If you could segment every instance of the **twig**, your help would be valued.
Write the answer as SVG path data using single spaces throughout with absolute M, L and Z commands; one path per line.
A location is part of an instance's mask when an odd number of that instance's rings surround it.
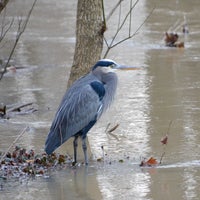
M 0 160 L 0 164 L 1 163 L 7 154 L 10 150 L 22 136 L 26 131 L 28 127 L 28 126 L 23 129 L 23 130 L 17 137 L 9 147 L 5 153 L 3 155 Z
M 112 45 L 110 48 L 112 48 L 116 46 L 129 39 L 130 39 L 135 36 L 146 22 L 149 18 L 153 12 L 155 8 L 155 6 L 151 11 L 149 15 L 147 16 L 143 22 L 136 30 L 133 34 L 127 37 Z
M 120 31 L 124 25 L 133 8 L 136 6 L 139 1 L 140 0 L 137 0 L 134 4 L 130 9 L 122 22 L 122 23 L 119 27 L 114 36 L 111 42 L 110 46 L 112 46 L 113 42 L 115 41 L 115 39 Z
M 20 109 L 28 106 L 33 105 L 33 103 L 25 103 L 27 104 L 23 104 L 13 108 L 8 109 L 7 112 L 13 112 L 20 111 Z
M 14 20 L 14 17 L 11 22 L 5 23 L 5 20 L 6 12 L 5 10 L 2 18 L 1 29 L 0 42 L 1 42 L 7 33 L 10 29 L 13 24 Z
M 111 124 L 112 123 L 108 123 L 106 127 L 105 131 L 106 133 L 108 129 Z
M 113 132 L 116 128 L 117 130 L 117 128 L 119 125 L 120 124 L 116 124 L 113 128 L 109 129 L 108 132 L 109 133 Z
M 118 25 L 117 29 L 119 29 L 121 20 L 121 13 L 122 7 L 120 2 L 119 9 L 119 14 Z
M 10 21 L 9 26 L 8 24 L 3 25 L 2 24 L 2 29 L 0 38 L 0 42 L 1 42 L 7 33 L 10 29 L 13 24 L 14 20 L 14 17 L 11 22 Z M 5 31 L 4 28 L 8 25 L 8 27 L 7 27 Z
M 129 37 L 131 35 L 131 31 L 132 19 L 132 12 L 130 12 L 129 25 Z M 130 2 L 130 9 L 132 6 L 132 0 Z
M 108 130 L 107 131 L 108 127 L 108 125 L 106 129 L 106 134 L 108 134 L 115 138 L 115 139 L 119 141 L 119 139 L 115 134 L 111 133 L 118 128 L 119 124 L 116 124 L 116 125 Z M 110 124 L 109 125 L 110 127 Z
M 30 10 L 29 11 L 28 15 L 24 23 L 22 25 L 22 21 L 20 18 L 19 23 L 19 24 L 17 33 L 14 45 L 12 49 L 8 59 L 5 65 L 3 70 L 0 75 L 0 81 L 3 77 L 3 76 L 5 73 L 10 61 L 16 47 L 21 36 L 24 32 L 28 23 L 29 20 L 34 7 L 37 1 L 38 0 L 34 0 L 34 1 Z
M 171 120 L 168 127 L 166 135 L 169 135 L 169 130 L 171 126 L 173 121 Z
M 173 121 L 171 120 L 168 127 L 166 135 L 161 141 L 161 142 L 163 145 L 163 152 L 161 156 L 159 164 L 161 164 L 163 158 L 165 154 L 166 146 L 166 145 L 168 141 L 169 130 Z
M 108 21 L 117 8 L 121 3 L 123 0 L 119 0 L 117 4 L 115 6 L 111 11 L 108 16 L 107 15 L 106 21 Z
M 109 45 L 105 37 L 104 36 L 104 40 L 107 46 L 107 49 L 103 57 L 103 58 L 107 57 L 108 53 L 110 50 L 111 49 L 129 39 L 130 39 L 136 35 L 149 18 L 153 12 L 155 8 L 155 7 L 153 8 L 149 14 L 145 19 L 143 22 L 136 30 L 132 35 L 131 32 L 131 27 L 130 23 L 132 22 L 129 22 L 129 32 L 128 37 L 125 38 L 114 44 L 114 42 L 117 36 L 124 25 L 129 15 L 131 18 L 132 11 L 134 7 L 135 9 L 135 7 L 139 1 L 140 0 L 137 0 L 132 6 L 132 0 L 130 6 L 130 10 L 129 10 L 121 24 L 117 30 L 115 34 L 110 43 Z
M 160 159 L 159 163 L 160 165 L 165 154 L 165 152 L 163 152 Z
M 177 29 L 176 28 L 180 23 L 180 19 L 177 19 L 177 20 L 173 25 L 169 27 L 168 32 L 171 31 L 176 31 L 173 29 Z

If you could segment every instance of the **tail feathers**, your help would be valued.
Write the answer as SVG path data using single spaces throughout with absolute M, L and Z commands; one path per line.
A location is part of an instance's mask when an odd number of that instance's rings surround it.
M 62 143 L 62 142 L 59 136 L 54 132 L 50 131 L 47 137 L 45 144 L 45 150 L 48 155 L 54 152 Z

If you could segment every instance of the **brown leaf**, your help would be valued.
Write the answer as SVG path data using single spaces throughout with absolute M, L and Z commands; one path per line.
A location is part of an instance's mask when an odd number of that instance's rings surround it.
M 143 160 L 141 161 L 140 166 L 143 167 L 152 167 L 158 165 L 158 163 L 156 159 L 152 157 L 150 157 L 147 161 Z
M 166 145 L 168 141 L 168 136 L 166 134 L 166 136 L 162 138 L 160 142 L 161 142 L 161 143 Z
M 151 165 L 157 165 L 158 163 L 156 159 L 152 157 L 147 161 L 146 160 L 147 165 L 153 166 Z

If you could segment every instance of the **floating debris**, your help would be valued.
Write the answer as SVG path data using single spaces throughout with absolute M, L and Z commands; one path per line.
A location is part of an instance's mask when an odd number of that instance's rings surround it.
M 0 118 L 6 119 L 10 119 L 10 116 L 12 116 L 16 114 L 21 115 L 30 114 L 35 112 L 39 110 L 35 107 L 37 106 L 32 102 L 30 103 L 20 104 L 8 105 L 4 105 L 2 102 L 0 105 Z
M 164 38 L 165 42 L 165 45 L 169 47 L 174 47 L 183 48 L 184 46 L 184 42 L 178 42 L 179 36 L 177 33 L 167 33 L 166 31 L 165 36 L 165 40 Z
M 35 155 L 35 153 L 32 149 L 28 151 L 24 148 L 22 148 L 18 146 L 16 146 L 12 152 L 2 153 L 0 155 L 1 160 L 0 167 L 0 178 L 6 180 L 11 177 L 15 177 L 30 176 L 47 176 L 51 170 L 51 169 L 55 169 L 56 167 L 63 168 L 61 167 L 66 167 L 66 165 L 70 166 L 71 160 L 71 158 L 60 154 L 52 153 L 50 156 L 45 153 Z
M 168 141 L 168 135 L 167 135 L 163 137 L 160 142 L 164 145 L 166 145 Z
M 157 160 L 153 157 L 150 157 L 147 161 L 145 158 L 141 161 L 140 166 L 141 167 L 154 167 L 158 165 L 158 164 Z

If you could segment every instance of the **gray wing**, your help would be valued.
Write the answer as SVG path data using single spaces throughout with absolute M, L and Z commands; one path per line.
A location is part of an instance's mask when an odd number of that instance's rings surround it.
M 59 123 L 55 124 L 58 126 L 62 126 L 62 131 L 66 132 L 64 133 L 63 134 L 66 139 L 74 135 L 83 128 L 92 120 L 94 120 L 101 105 L 101 103 L 98 96 L 91 87 L 90 85 L 87 85 L 83 87 L 82 86 L 81 91 L 78 90 L 74 92 L 74 93 L 70 95 L 70 98 L 65 100 L 64 104 L 58 112 L 59 118 Z
M 48 154 L 52 153 L 53 151 L 63 143 L 82 129 L 89 124 L 89 122 L 93 120 L 98 117 L 101 113 L 102 104 L 97 93 L 93 90 L 90 84 L 91 81 L 82 79 L 82 80 L 76 82 L 67 92 L 64 97 L 56 114 L 46 141 L 45 149 Z M 87 84 L 82 84 L 85 83 Z

